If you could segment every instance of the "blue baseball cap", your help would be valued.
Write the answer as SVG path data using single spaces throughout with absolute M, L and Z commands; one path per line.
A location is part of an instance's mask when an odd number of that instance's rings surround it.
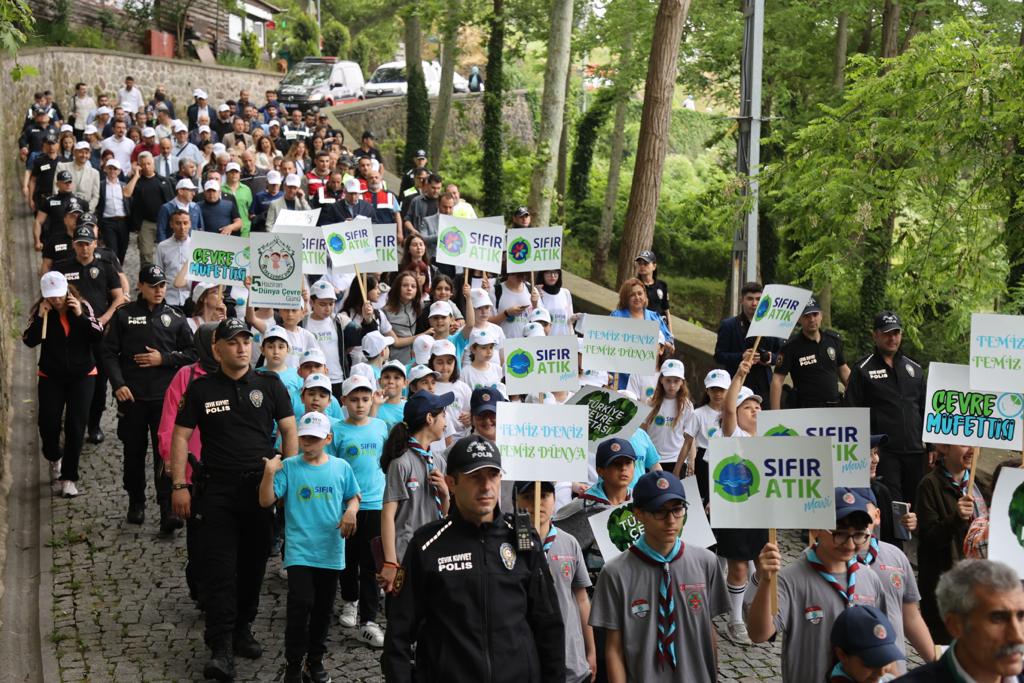
M 877 507 L 878 506 L 877 497 L 874 491 L 869 487 L 865 487 L 861 488 L 853 488 L 851 489 L 855 494 L 860 496 Z
M 872 606 L 858 604 L 850 607 L 839 614 L 834 623 L 831 632 L 831 642 L 833 646 L 841 648 L 845 654 L 859 657 L 868 667 L 881 667 L 896 661 L 902 661 L 905 657 L 895 644 L 896 630 L 884 613 Z
M 596 454 L 596 467 L 601 468 L 608 466 L 614 460 L 621 457 L 626 457 L 637 461 L 637 456 L 632 445 L 628 440 L 617 438 L 613 438 L 599 444 Z
M 455 398 L 453 392 L 448 392 L 440 395 L 436 395 L 425 390 L 420 390 L 408 398 L 403 411 L 403 420 L 408 426 L 416 421 L 421 420 L 428 414 L 441 411 L 453 402 Z
M 524 495 L 532 496 L 535 488 L 535 481 L 519 481 L 514 483 L 514 489 L 516 497 Z M 547 481 L 540 481 L 541 493 L 555 493 L 555 486 L 553 482 Z
M 507 401 L 506 397 L 499 391 L 491 386 L 487 388 L 477 388 L 473 390 L 470 402 L 471 414 L 475 416 L 485 412 L 491 412 L 496 413 L 496 406 L 498 402 L 503 402 Z
M 864 515 L 870 524 L 871 519 L 867 509 L 867 505 L 868 501 L 854 489 L 842 487 L 835 488 L 836 510 L 836 517 L 837 523 L 853 514 L 860 513 Z
M 887 434 L 872 434 L 870 438 L 870 447 L 873 449 L 887 444 L 889 440 Z
M 685 506 L 687 503 L 683 486 L 678 477 L 668 471 L 651 471 L 640 477 L 632 491 L 634 507 L 649 512 L 658 510 L 666 503 L 672 501 L 681 501 Z

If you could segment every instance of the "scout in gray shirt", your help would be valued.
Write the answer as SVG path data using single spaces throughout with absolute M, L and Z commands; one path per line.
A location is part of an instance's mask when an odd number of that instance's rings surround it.
M 538 532 L 553 580 L 564 625 L 566 652 L 566 683 L 590 682 L 592 674 L 596 674 L 597 660 L 593 630 L 588 623 L 590 612 L 590 602 L 587 591 L 591 584 L 579 543 L 572 535 L 551 525 L 551 518 L 555 503 L 555 491 L 553 482 L 542 482 Z M 517 507 L 525 509 L 534 520 L 535 482 L 517 482 L 515 486 Z
M 717 649 L 713 618 L 729 611 L 728 594 L 714 554 L 702 548 L 684 545 L 678 537 L 685 522 L 686 502 L 682 484 L 672 473 L 653 470 L 639 479 L 633 491 L 633 512 L 644 527 L 644 535 L 627 551 L 607 563 L 597 583 L 590 620 L 591 626 L 607 629 L 605 661 L 608 683 L 676 681 L 713 681 L 717 679 Z
M 814 546 L 805 550 L 795 562 L 781 570 L 781 555 L 776 544 L 766 543 L 757 560 L 757 571 L 752 580 L 754 590 L 747 590 L 747 596 L 754 594 L 748 604 L 746 623 L 751 640 L 756 643 L 769 641 L 782 632 L 782 679 L 788 683 L 820 683 L 830 671 L 831 661 L 830 631 L 837 616 L 853 604 L 870 605 L 884 611 L 886 603 L 882 583 L 877 574 L 860 564 L 855 557 L 858 551 L 868 547 L 871 525 L 866 500 L 848 489 L 835 489 L 837 530 L 814 530 L 817 538 Z M 770 577 L 778 573 L 778 614 L 772 616 L 770 602 Z
M 402 421 L 394 425 L 384 446 L 380 464 L 386 475 L 381 520 L 381 538 L 384 562 L 381 571 L 380 583 L 387 593 L 393 592 L 407 544 L 415 531 L 422 525 L 446 516 L 448 507 L 448 491 L 444 481 L 445 464 L 442 458 L 427 451 L 429 445 L 443 436 L 445 428 L 444 409 L 455 400 L 451 392 L 438 396 L 426 391 L 419 391 L 409 397 L 404 408 Z

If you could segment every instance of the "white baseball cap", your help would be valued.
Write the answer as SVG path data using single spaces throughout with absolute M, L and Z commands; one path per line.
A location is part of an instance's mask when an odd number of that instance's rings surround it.
M 212 149 L 214 156 L 218 156 L 226 152 L 227 148 L 223 143 L 218 143 L 213 144 Z
M 98 129 L 92 124 L 87 124 L 83 132 L 84 135 L 98 134 Z
M 197 282 L 192 290 L 191 297 L 193 303 L 198 303 L 199 300 L 206 291 L 218 286 L 218 285 L 205 282 Z
M 218 112 L 230 111 L 230 106 L 225 103 L 223 103 L 218 106 Z
M 305 414 L 299 419 L 296 432 L 298 436 L 313 436 L 320 439 L 325 439 L 331 432 L 331 423 L 329 418 L 324 414 L 317 412 L 310 412 Z M 314 377 L 324 377 L 321 375 L 311 375 L 307 382 Z
M 544 322 L 550 324 L 552 321 L 550 313 L 546 309 L 537 307 L 533 310 L 530 316 L 530 322 Z
M 201 124 L 203 125 L 198 126 L 198 132 L 202 133 L 205 132 L 209 133 L 213 131 L 212 130 L 210 126 L 205 124 Z
M 543 328 L 539 322 L 531 322 L 524 326 L 523 337 L 529 337 L 546 336 Z
M 493 332 L 489 329 L 485 328 L 486 329 L 473 329 L 470 335 L 470 345 L 475 345 L 480 346 L 497 344 L 497 339 Z
M 96 111 L 96 115 L 99 116 L 104 115 L 108 115 L 108 116 L 113 114 L 113 109 L 108 106 L 100 106 Z
M 183 178 L 176 183 L 175 189 L 178 190 L 184 189 L 194 191 L 197 189 L 195 185 L 190 178 Z
M 434 338 L 428 335 L 420 335 L 415 338 L 413 344 L 413 354 L 417 363 L 422 364 L 429 362 L 434 341 Z
M 319 280 L 310 287 L 310 296 L 319 299 L 325 299 L 336 300 L 337 298 L 334 287 L 328 282 L 324 280 Z
M 273 339 L 279 339 L 284 341 L 290 348 L 290 340 L 286 331 L 283 327 L 275 325 L 269 328 L 262 336 L 261 344 Z
M 453 342 L 446 340 L 436 340 L 432 346 L 431 356 L 450 356 L 457 357 L 457 350 Z
M 354 178 L 349 178 L 345 183 L 345 191 L 349 193 L 358 193 L 362 192 L 362 188 L 360 183 L 358 179 Z
M 193 92 L 193 97 L 196 98 L 207 99 L 208 97 L 206 92 L 200 88 L 196 88 Z
M 64 124 L 60 127 L 59 131 L 60 133 L 69 132 L 73 132 L 73 129 L 74 130 L 72 126 L 68 124 Z
M 185 132 L 189 131 L 188 130 L 187 126 L 179 120 L 175 120 L 175 121 L 172 127 L 173 133 Z
M 704 386 L 707 388 L 719 388 L 727 390 L 731 383 L 731 377 L 729 373 L 722 369 L 714 369 L 708 372 L 704 380 Z
M 401 361 L 397 360 L 390 360 L 382 366 L 381 371 L 382 372 L 389 370 L 393 370 L 401 373 L 404 377 L 408 374 L 405 365 Z
M 408 375 L 408 380 L 410 383 L 421 379 L 432 374 L 435 378 L 439 377 L 438 373 L 425 365 L 421 364 L 417 364 L 410 369 Z
M 225 168 L 225 173 L 229 173 L 233 171 L 240 172 L 242 167 L 236 162 L 229 162 Z
M 665 360 L 660 371 L 660 375 L 664 377 L 673 377 L 685 380 L 685 368 L 682 362 L 674 358 Z
M 348 396 L 348 394 L 357 389 L 366 389 L 372 391 L 374 388 L 369 379 L 359 374 L 353 374 L 343 382 L 342 389 L 342 396 Z
M 740 390 L 736 402 L 736 406 L 737 408 L 743 404 L 747 400 L 754 400 L 759 404 L 763 402 L 762 397 L 754 393 L 749 387 L 743 386 Z
M 275 119 L 272 120 L 267 123 L 268 129 L 275 126 L 280 127 L 280 124 L 281 125 L 279 121 Z
M 154 128 L 146 126 L 148 127 L 143 128 L 141 132 L 143 138 L 156 137 L 156 132 Z
M 207 180 L 203 187 L 205 191 L 213 190 L 220 191 L 221 187 L 219 181 L 212 179 Z
M 287 186 L 296 187 L 301 187 L 301 177 L 297 174 L 292 173 L 287 175 L 284 180 L 284 184 Z
M 385 336 L 376 330 L 372 330 L 364 335 L 361 342 L 361 347 L 364 354 L 368 359 L 377 357 L 383 352 L 385 348 L 393 344 L 395 340 L 391 337 Z
M 132 102 L 123 102 L 118 105 L 124 112 L 131 114 L 135 114 L 138 110 L 136 105 Z
M 104 165 L 104 167 L 110 167 L 112 166 L 120 170 L 122 167 L 118 160 L 112 156 Z
M 269 170 L 266 175 L 267 185 L 277 185 L 281 183 L 283 178 L 280 172 L 276 170 Z
M 318 345 L 306 350 L 301 356 L 299 362 L 300 367 L 307 363 L 315 363 L 326 366 L 326 359 L 325 355 Z
M 428 315 L 428 318 L 438 316 L 443 316 L 448 317 L 452 315 L 451 305 L 446 301 L 436 301 L 431 304 Z
M 490 298 L 485 290 L 478 288 L 471 289 L 471 304 L 474 309 L 491 306 L 492 303 Z
M 75 143 L 75 150 L 82 149 L 91 149 L 91 144 L 87 141 L 83 140 Z
M 66 296 L 68 289 L 68 283 L 65 276 L 61 272 L 55 271 L 49 271 L 43 275 L 40 282 L 41 294 L 43 298 L 58 297 Z

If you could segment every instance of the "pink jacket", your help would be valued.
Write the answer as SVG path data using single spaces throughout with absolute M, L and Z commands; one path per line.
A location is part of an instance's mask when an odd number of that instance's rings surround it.
M 160 453 L 168 472 L 170 472 L 171 450 L 171 440 L 179 404 L 191 380 L 206 374 L 198 362 L 179 369 L 166 390 L 163 403 L 160 424 L 158 430 L 158 444 Z M 200 431 L 197 427 L 192 433 L 188 445 L 189 452 L 199 459 L 201 451 Z M 186 463 L 186 482 L 191 484 L 192 476 L 192 467 Z

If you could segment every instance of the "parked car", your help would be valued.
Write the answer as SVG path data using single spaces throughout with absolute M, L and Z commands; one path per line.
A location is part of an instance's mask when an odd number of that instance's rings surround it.
M 387 62 L 378 66 L 371 77 L 362 88 L 362 94 L 364 98 L 396 96 L 403 96 L 407 94 L 407 87 L 405 65 L 404 61 Z M 431 63 L 423 61 L 422 66 L 429 96 L 436 96 L 439 92 L 439 71 Z
M 360 97 L 364 83 L 364 78 L 360 67 L 356 62 L 339 60 L 334 57 L 311 57 L 294 64 L 282 80 L 277 91 L 279 100 L 289 108 L 299 107 L 304 110 L 314 106 L 320 107 L 331 106 L 348 101 L 355 101 Z

